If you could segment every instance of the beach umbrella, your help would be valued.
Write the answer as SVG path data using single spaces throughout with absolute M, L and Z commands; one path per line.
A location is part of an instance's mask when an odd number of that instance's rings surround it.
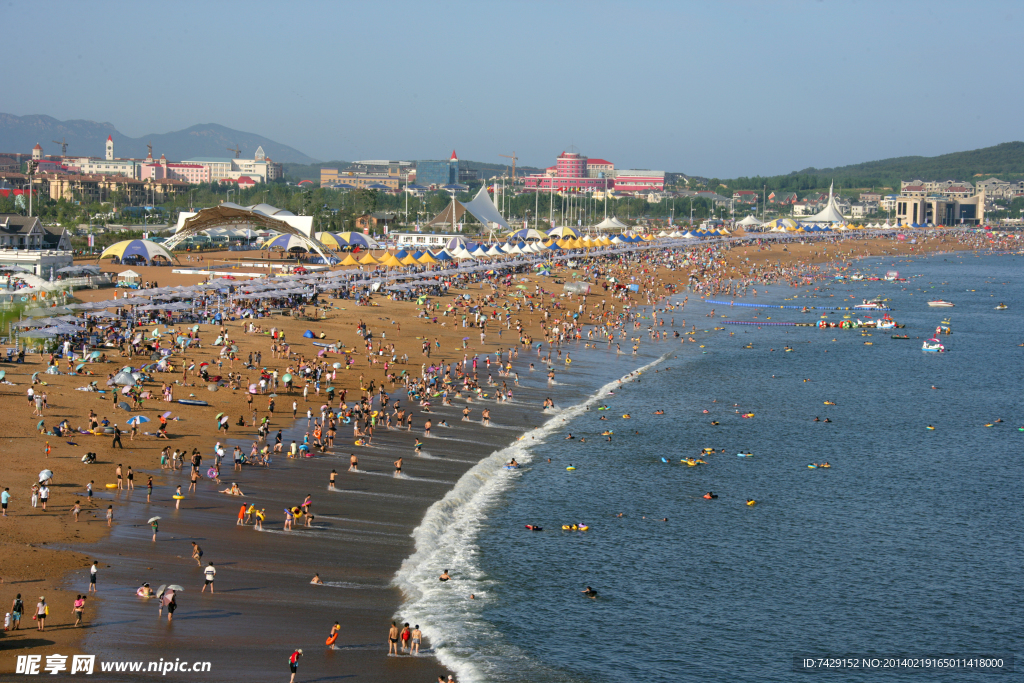
M 81 369 L 85 367 L 86 363 L 82 362 L 75 366 L 75 371 L 77 372 L 81 370 Z
M 155 521 L 162 519 L 160 516 L 154 516 L 147 521 L 147 524 L 151 524 Z
M 277 249 L 285 251 L 300 250 L 305 251 L 309 251 L 307 244 L 302 238 L 292 234 L 284 234 L 276 237 L 263 243 L 262 248 L 273 249 Z
M 48 469 L 43 469 L 39 474 L 39 481 L 42 482 L 49 480 L 53 477 L 52 471 Z
M 211 384 L 207 385 L 207 390 L 211 392 L 215 392 L 219 390 L 219 385 L 215 384 Z
M 249 388 L 249 393 L 253 394 L 257 394 L 258 388 L 256 384 L 250 384 L 248 390 Z
M 41 430 L 46 422 L 44 421 L 46 420 L 42 419 L 37 423 L 36 428 L 37 430 Z
M 151 421 L 148 417 L 142 415 L 138 415 L 129 419 L 128 422 L 130 424 L 136 424 L 147 423 Z
M 172 411 L 167 411 L 161 416 L 166 419 L 170 417 L 172 413 Z
M 128 371 L 122 370 L 116 374 L 112 380 L 112 384 L 120 385 L 133 386 L 136 384 L 136 378 Z
M 338 369 L 342 367 L 341 363 L 340 362 L 336 362 L 332 365 L 334 369 Z
M 121 392 L 122 394 L 127 395 L 130 393 L 131 387 L 129 386 L 126 386 L 122 387 Z
M 161 257 L 173 262 L 174 257 L 165 247 L 149 240 L 137 240 L 120 241 L 106 248 L 98 258 L 100 259 L 117 257 L 123 262 L 126 258 L 135 257 L 140 257 L 150 262 L 156 257 Z
M 282 380 L 287 383 L 291 381 L 292 377 L 292 375 L 288 373 L 286 373 L 282 375 Z
M 131 408 L 130 405 L 126 402 L 121 401 L 117 405 L 118 407 L 127 412 L 131 412 Z

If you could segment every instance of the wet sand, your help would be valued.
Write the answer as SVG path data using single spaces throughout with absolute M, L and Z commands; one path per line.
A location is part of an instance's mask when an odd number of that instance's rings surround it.
M 176 483 L 188 483 L 187 471 L 160 475 L 160 493 L 151 504 L 134 504 L 111 535 L 92 548 L 105 565 L 99 588 L 104 595 L 103 628 L 92 629 L 81 647 L 110 659 L 186 659 L 212 662 L 212 679 L 220 681 L 265 680 L 269 673 L 288 671 L 284 661 L 292 648 L 303 647 L 302 680 L 364 679 L 433 680 L 442 672 L 425 643 L 421 656 L 386 657 L 389 617 L 396 612 L 403 596 L 389 583 L 403 560 L 414 551 L 412 533 L 431 504 L 443 496 L 469 468 L 496 448 L 514 441 L 521 429 L 536 427 L 548 417 L 539 410 L 542 399 L 551 393 L 544 385 L 531 389 L 519 387 L 515 404 L 477 403 L 473 422 L 461 422 L 461 407 L 431 407 L 435 422 L 446 419 L 450 428 L 433 427 L 431 439 L 422 437 L 422 429 L 378 432 L 372 448 L 339 448 L 335 454 L 299 459 L 276 457 L 270 470 L 246 466 L 240 474 L 223 467 L 222 482 L 237 482 L 246 495 L 242 499 L 215 492 L 221 488 L 206 480 L 175 509 L 167 494 Z M 157 617 L 156 601 L 136 598 L 128 588 L 146 582 L 152 585 L 176 583 L 185 587 L 172 625 Z M 283 531 L 283 508 L 300 504 L 307 493 L 313 495 L 314 526 Z M 202 570 L 190 556 L 192 540 L 204 550 L 203 565 L 212 560 L 218 570 L 215 595 L 201 594 Z M 242 500 L 268 510 L 263 532 L 235 523 Z M 328 650 L 323 643 L 335 619 L 342 624 L 336 650 Z M 479 422 L 480 405 L 491 407 L 493 422 L 518 428 L 483 427 Z M 285 444 L 305 433 L 305 418 L 284 432 Z M 161 515 L 158 543 L 152 543 L 147 518 Z M 563 385 L 559 400 L 576 400 L 585 390 Z M 418 435 L 431 457 L 415 457 L 412 446 Z M 359 457 L 359 473 L 348 473 L 348 455 L 353 452 Z M 393 475 L 393 461 L 399 455 L 405 457 L 402 478 Z M 328 491 L 329 472 L 338 469 L 338 491 Z M 310 585 L 314 572 L 318 572 L 325 585 Z M 136 490 L 130 498 L 145 501 L 145 492 Z M 86 573 L 77 572 L 76 580 L 85 586 Z M 250 442 L 229 440 L 247 449 Z M 406 404 L 403 391 L 395 397 Z

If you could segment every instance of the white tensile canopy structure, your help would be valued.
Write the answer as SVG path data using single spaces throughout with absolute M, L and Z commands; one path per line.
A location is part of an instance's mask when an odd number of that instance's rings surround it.
M 836 204 L 833 192 L 833 183 L 830 187 L 828 203 L 824 209 L 813 216 L 802 219 L 802 223 L 845 223 L 846 219 L 839 210 Z
M 197 212 L 180 212 L 174 235 L 163 244 L 166 248 L 171 249 L 186 238 L 201 232 L 215 231 L 227 228 L 251 230 L 258 232 L 268 230 L 295 236 L 307 251 L 314 251 L 327 261 L 327 249 L 313 234 L 313 216 L 296 216 L 290 212 L 265 204 L 261 204 L 245 207 L 226 202 L 215 207 L 203 209 Z
M 465 204 L 454 199 L 444 210 L 430 221 L 427 225 L 436 226 L 448 224 L 454 226 L 463 215 L 468 212 L 484 226 L 490 230 L 496 225 L 510 231 L 510 226 L 500 214 L 495 206 L 484 185 L 471 202 Z
M 628 226 L 620 221 L 616 218 L 612 217 L 610 218 L 606 218 L 594 227 L 598 230 L 613 230 L 620 231 Z
M 737 222 L 736 225 L 738 227 L 748 228 L 759 227 L 764 224 L 753 216 L 751 215 Z

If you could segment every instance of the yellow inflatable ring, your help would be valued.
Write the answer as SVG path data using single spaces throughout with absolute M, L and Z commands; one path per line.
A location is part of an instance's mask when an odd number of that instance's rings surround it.
M 106 488 L 111 489 L 117 488 L 117 485 L 115 484 L 109 483 L 105 485 Z
M 173 495 L 172 498 L 176 500 L 181 500 L 185 498 L 185 496 L 181 495 Z

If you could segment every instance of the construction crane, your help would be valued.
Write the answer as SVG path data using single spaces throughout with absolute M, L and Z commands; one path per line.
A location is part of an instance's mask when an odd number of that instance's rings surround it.
M 60 141 L 53 140 L 52 142 L 55 144 L 61 145 L 62 151 L 62 157 L 66 157 L 66 153 L 68 145 L 65 138 L 62 137 L 62 140 Z
M 151 143 L 147 143 L 148 155 L 151 159 L 152 155 L 152 145 Z
M 502 157 L 512 159 L 512 172 L 511 181 L 514 188 L 515 185 L 515 170 L 517 159 L 516 153 L 514 151 L 512 155 L 498 155 Z
M 241 152 L 242 151 L 238 146 L 236 142 L 236 147 L 234 148 L 227 148 L 229 152 L 230 151 L 235 152 L 235 159 L 240 158 Z

